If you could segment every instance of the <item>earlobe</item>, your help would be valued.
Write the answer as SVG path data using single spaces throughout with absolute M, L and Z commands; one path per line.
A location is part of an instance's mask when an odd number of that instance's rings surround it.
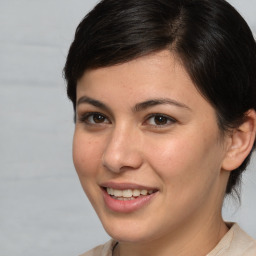
M 245 159 L 249 154 L 253 146 L 255 140 L 256 128 L 256 114 L 255 110 L 252 109 L 247 112 L 246 117 L 247 117 L 245 121 L 237 128 L 234 129 L 230 137 L 231 141 L 229 144 L 225 157 L 222 164 L 222 169 L 227 171 L 231 171 L 237 168 L 242 164 Z

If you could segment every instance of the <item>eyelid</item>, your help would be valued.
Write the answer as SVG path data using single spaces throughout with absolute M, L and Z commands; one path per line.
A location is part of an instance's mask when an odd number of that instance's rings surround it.
M 150 126 L 158 128 L 166 127 L 178 122 L 176 119 L 168 115 L 160 113 L 155 113 L 153 114 L 149 114 L 146 118 L 144 122 L 145 123 L 151 118 L 159 117 L 163 117 L 167 119 L 169 122 L 169 123 L 161 125 L 154 124 L 156 125 L 149 124 Z
M 106 122 L 98 123 L 92 123 L 88 122 L 88 118 L 94 115 L 100 115 L 107 119 L 109 124 L 110 122 L 111 124 L 111 122 L 108 117 L 104 114 L 100 112 L 96 112 L 98 111 L 94 112 L 93 111 L 91 112 L 87 112 L 80 115 L 78 115 L 78 118 L 79 122 L 84 123 L 87 125 L 97 125 L 106 124 Z

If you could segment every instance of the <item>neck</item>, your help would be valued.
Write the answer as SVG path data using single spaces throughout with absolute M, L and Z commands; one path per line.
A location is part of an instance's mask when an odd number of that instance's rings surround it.
M 115 256 L 138 256 L 142 255 L 153 256 L 153 255 L 166 256 L 172 255 L 179 256 L 204 256 L 210 252 L 218 243 L 225 234 L 227 233 L 228 229 L 221 217 L 221 213 L 218 217 L 213 216 L 207 220 L 195 223 L 192 225 L 190 220 L 190 223 L 184 223 L 183 228 L 179 228 L 179 230 L 175 230 L 170 234 L 164 236 L 157 239 L 146 242 L 125 243 L 121 242 L 118 245 L 115 251 Z

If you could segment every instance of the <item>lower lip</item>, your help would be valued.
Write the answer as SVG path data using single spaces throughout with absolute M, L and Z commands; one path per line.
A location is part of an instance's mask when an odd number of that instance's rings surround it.
M 102 189 L 103 193 L 103 198 L 106 205 L 109 209 L 115 212 L 126 213 L 132 212 L 140 209 L 149 204 L 152 199 L 156 196 L 157 192 L 154 193 L 149 195 L 143 196 L 141 196 L 132 200 L 118 200 L 114 198 L 113 198 L 107 193 L 105 189 Z

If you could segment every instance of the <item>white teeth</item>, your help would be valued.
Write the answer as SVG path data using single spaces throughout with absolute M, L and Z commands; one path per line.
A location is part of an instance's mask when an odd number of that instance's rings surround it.
M 123 192 L 120 190 L 113 190 L 115 198 L 116 197 L 122 197 L 123 196 Z
M 147 195 L 147 190 L 141 190 L 141 194 L 143 195 Z
M 107 188 L 107 193 L 111 195 L 114 195 L 114 190 L 111 188 Z
M 121 200 L 126 199 L 130 199 L 128 198 L 134 199 L 134 197 L 137 197 L 141 195 L 145 196 L 149 194 L 149 195 L 153 193 L 153 190 L 148 190 L 150 191 L 143 189 L 144 190 L 135 189 L 131 190 L 133 189 L 120 190 L 111 188 L 107 188 L 107 193 L 112 196 L 114 196 L 119 199 Z
M 132 197 L 133 193 L 131 189 L 126 189 L 128 190 L 123 190 L 122 194 L 124 194 L 122 196 L 127 198 Z
M 140 194 L 140 190 L 136 189 L 134 189 L 133 192 L 133 196 L 138 197 Z

